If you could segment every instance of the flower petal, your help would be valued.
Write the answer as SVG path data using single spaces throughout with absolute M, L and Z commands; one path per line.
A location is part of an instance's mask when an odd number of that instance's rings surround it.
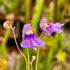
M 46 26 L 45 28 L 43 24 L 44 24 L 46 20 L 44 19 L 42 19 L 40 23 L 40 26 L 42 30 L 45 34 L 46 35 L 50 35 L 54 32 L 62 33 L 60 32 L 62 32 L 61 27 L 65 24 L 61 24 L 58 22 L 54 24 L 55 23 L 47 23 L 48 27 Z
M 57 23 L 53 25 L 55 26 L 53 28 L 55 32 L 61 33 L 62 32 L 61 28 L 64 24 Z
M 53 28 L 54 24 L 52 23 L 48 23 L 49 27 L 46 28 L 46 30 L 45 34 L 49 36 L 54 32 Z
M 61 33 L 63 31 L 60 29 L 56 29 L 56 32 Z
M 61 27 L 65 24 L 64 23 L 60 25 Z
M 22 46 L 20 47 L 28 48 L 26 47 L 31 47 L 32 49 L 37 50 L 35 47 L 36 45 L 34 41 L 32 40 L 34 39 L 28 39 L 23 41 L 22 41 L 20 45 Z
M 34 46 L 30 47 L 35 50 L 36 52 L 37 50 L 35 46 Z
M 47 31 L 43 33 L 46 33 L 44 34 L 50 36 L 51 34 L 51 33 Z
M 22 37 L 24 41 L 24 36 L 27 30 L 32 30 L 31 27 L 31 25 L 29 24 L 25 24 L 27 25 L 24 25 L 22 32 Z
M 58 25 L 56 26 L 61 26 L 61 28 L 64 24 L 65 23 L 61 24 L 58 22 L 54 24 Z
M 36 46 L 41 47 L 44 45 L 44 42 L 41 40 L 37 38 L 34 38 L 34 43 L 35 41 Z
M 40 21 L 40 25 L 38 26 L 43 27 L 43 25 L 46 21 L 47 20 L 43 19 Z
M 22 41 L 20 45 L 22 45 L 20 46 L 26 48 L 30 46 L 29 40 L 25 40 L 23 41 Z

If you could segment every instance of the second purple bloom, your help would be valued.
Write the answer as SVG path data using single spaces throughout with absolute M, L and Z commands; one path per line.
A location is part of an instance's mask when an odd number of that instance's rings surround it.
M 55 23 L 57 24 L 50 23 L 46 23 L 46 20 L 44 19 L 43 18 L 40 22 L 40 26 L 42 30 L 45 34 L 46 35 L 50 35 L 54 32 L 62 33 L 60 32 L 62 32 L 61 27 L 65 24 Z

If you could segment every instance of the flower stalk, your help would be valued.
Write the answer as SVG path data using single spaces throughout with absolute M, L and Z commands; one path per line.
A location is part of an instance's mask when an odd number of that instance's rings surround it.
M 27 68 L 27 59 L 25 55 L 23 54 L 19 48 L 18 44 L 17 43 L 15 34 L 15 30 L 14 29 L 16 28 L 12 28 L 11 26 L 11 28 L 13 32 L 15 42 L 18 50 L 25 59 L 26 61 L 26 70 Z
M 25 59 L 26 61 L 26 70 L 27 68 L 27 59 L 25 55 L 23 54 L 19 48 L 19 47 L 16 40 L 15 31 L 15 27 L 13 28 L 10 23 L 9 21 L 5 21 L 3 25 L 3 26 L 5 29 L 9 29 L 10 28 L 13 32 L 15 42 L 18 50 Z
M 31 61 L 30 66 L 31 64 L 31 70 L 33 70 L 32 63 Z
M 39 46 L 38 49 L 37 55 L 36 64 L 36 69 L 34 70 L 38 70 L 38 66 L 39 56 Z M 42 32 L 39 38 L 39 39 L 43 36 L 43 32 Z
M 32 61 L 30 62 L 31 68 L 31 70 L 33 70 L 33 69 L 32 65 L 34 61 L 36 58 L 37 57 L 33 55 L 32 57 Z
M 36 69 L 34 70 L 38 70 L 38 66 L 39 54 L 39 46 L 38 49 L 37 55 L 36 64 Z
M 28 70 L 30 70 L 30 58 L 28 48 L 27 48 L 28 60 Z

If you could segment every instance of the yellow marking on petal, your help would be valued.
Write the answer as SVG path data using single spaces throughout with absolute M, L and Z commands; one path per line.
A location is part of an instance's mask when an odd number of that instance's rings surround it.
M 29 34 L 32 33 L 30 34 L 34 33 L 30 30 L 28 30 L 27 29 L 26 34 Z
M 45 22 L 43 25 L 46 29 L 47 25 Z

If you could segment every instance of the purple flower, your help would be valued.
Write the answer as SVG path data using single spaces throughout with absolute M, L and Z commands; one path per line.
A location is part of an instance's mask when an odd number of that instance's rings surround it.
M 45 34 L 46 35 L 50 35 L 54 32 L 62 33 L 60 32 L 62 32 L 61 27 L 65 24 L 55 23 L 57 24 L 50 23 L 46 23 L 46 20 L 44 19 L 43 18 L 40 22 L 40 26 L 42 30 Z
M 30 24 L 25 24 L 27 25 L 24 25 L 22 32 L 22 36 L 23 40 L 20 45 L 22 46 L 20 47 L 28 48 L 26 47 L 30 47 L 34 49 L 34 50 L 38 50 L 34 47 L 36 46 L 40 47 L 44 45 L 44 42 L 41 40 L 35 37 L 35 36 L 31 28 Z

